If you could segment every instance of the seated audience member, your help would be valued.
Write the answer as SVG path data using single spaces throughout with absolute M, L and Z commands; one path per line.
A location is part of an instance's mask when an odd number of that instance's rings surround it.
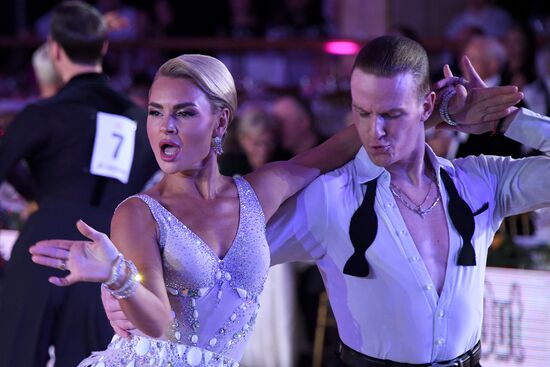
M 280 136 L 278 127 L 275 117 L 259 104 L 252 104 L 243 108 L 236 118 L 235 128 L 233 130 L 231 139 L 235 140 L 237 147 L 237 151 L 220 156 L 219 161 L 221 172 L 227 175 L 243 175 L 256 169 L 268 162 L 287 159 L 291 156 L 280 148 Z

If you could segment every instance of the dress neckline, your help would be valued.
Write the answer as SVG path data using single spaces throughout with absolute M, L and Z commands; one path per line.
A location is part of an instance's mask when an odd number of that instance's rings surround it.
M 242 201 L 242 197 L 240 187 L 237 179 L 233 178 L 233 181 L 237 189 L 239 204 L 239 216 L 237 229 L 233 239 L 230 246 L 223 256 L 218 256 L 214 251 L 210 245 L 205 241 L 196 233 L 192 230 L 181 220 L 160 203 L 159 201 L 152 197 L 147 194 L 140 194 L 146 196 L 156 203 L 164 212 L 170 215 L 175 221 L 179 225 L 186 231 L 195 239 L 199 242 L 202 247 L 216 260 L 219 262 L 225 261 L 230 253 L 232 253 L 240 234 L 242 230 L 243 214 Z

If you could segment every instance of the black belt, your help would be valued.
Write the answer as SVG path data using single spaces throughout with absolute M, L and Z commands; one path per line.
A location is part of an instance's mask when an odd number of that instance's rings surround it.
M 411 364 L 379 359 L 367 356 L 354 350 L 342 343 L 340 343 L 339 353 L 338 354 L 341 361 L 345 363 L 349 367 L 475 367 L 479 364 L 481 356 L 481 346 L 479 341 L 472 349 L 461 355 L 451 360 L 424 364 Z

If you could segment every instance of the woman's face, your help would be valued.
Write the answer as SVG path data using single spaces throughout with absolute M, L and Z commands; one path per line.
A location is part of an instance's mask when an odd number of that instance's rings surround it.
M 256 129 L 249 132 L 243 133 L 238 137 L 240 145 L 241 145 L 250 164 L 255 169 L 261 166 L 269 161 L 273 155 L 275 148 L 275 143 L 276 137 L 273 131 L 267 128 L 265 129 Z
M 152 84 L 149 97 L 147 127 L 148 135 L 151 146 L 161 170 L 166 173 L 173 173 L 201 169 L 209 155 L 214 154 L 211 149 L 211 140 L 213 136 L 223 134 L 219 127 L 223 113 L 214 111 L 210 102 L 205 94 L 191 81 L 187 79 L 158 76 Z M 225 125 L 221 129 L 225 130 Z

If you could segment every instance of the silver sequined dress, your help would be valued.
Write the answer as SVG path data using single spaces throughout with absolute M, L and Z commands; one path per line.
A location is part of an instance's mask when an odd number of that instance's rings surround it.
M 223 259 L 218 258 L 209 246 L 158 202 L 147 195 L 135 195 L 148 205 L 160 229 L 160 244 L 163 262 L 165 282 L 174 318 L 172 325 L 161 340 L 135 335 L 128 340 L 115 336 L 106 351 L 95 353 L 78 366 L 165 366 L 236 367 L 243 353 L 247 338 L 253 327 L 259 307 L 258 298 L 263 288 L 270 262 L 269 253 L 265 235 L 265 218 L 258 200 L 250 184 L 244 178 L 235 178 L 240 204 L 239 225 L 234 242 Z

